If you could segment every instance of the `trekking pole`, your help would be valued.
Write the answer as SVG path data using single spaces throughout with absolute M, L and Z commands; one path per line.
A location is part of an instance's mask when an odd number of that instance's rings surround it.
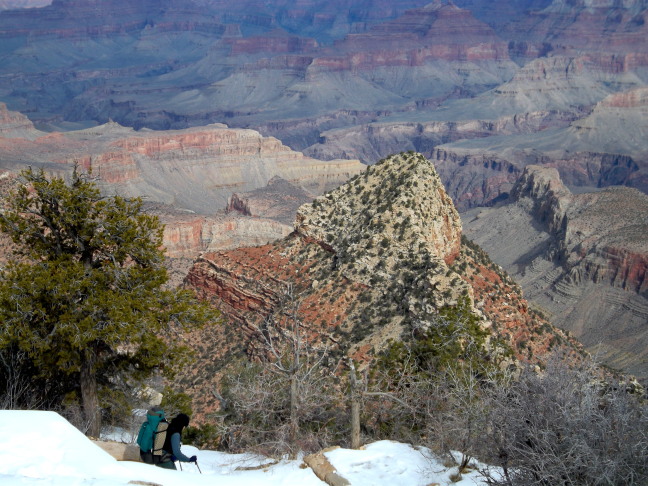
M 196 460 L 195 463 L 195 464 L 198 469 L 200 473 L 201 475 L 202 473 L 202 472 Z

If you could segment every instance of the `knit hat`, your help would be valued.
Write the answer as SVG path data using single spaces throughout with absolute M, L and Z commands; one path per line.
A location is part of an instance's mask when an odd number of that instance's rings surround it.
M 185 427 L 189 425 L 189 423 L 190 419 L 188 415 L 181 413 L 180 413 L 172 420 L 183 427 Z

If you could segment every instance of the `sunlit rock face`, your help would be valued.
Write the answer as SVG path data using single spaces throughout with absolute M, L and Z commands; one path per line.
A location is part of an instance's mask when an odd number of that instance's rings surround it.
M 303 338 L 313 346 L 327 349 L 329 353 L 342 359 L 346 356 L 366 363 L 391 343 L 438 325 L 437 318 L 440 309 L 464 302 L 480 319 L 480 325 L 493 336 L 509 343 L 518 359 L 526 360 L 531 355 L 539 359 L 553 346 L 574 342 L 529 309 L 516 284 L 479 249 L 461 237 L 461 221 L 432 164 L 419 154 L 411 152 L 388 157 L 338 188 L 299 208 L 292 235 L 271 244 L 228 251 L 206 252 L 192 265 L 185 282 L 222 311 L 226 318 L 224 326 L 191 336 L 200 349 L 201 358 L 216 368 L 227 365 L 229 356 L 245 353 L 253 359 L 260 350 L 254 324 L 265 318 L 281 324 L 285 318 L 286 290 L 293 296 L 288 304 L 298 317 Z M 189 379 L 192 393 L 201 404 L 209 405 L 209 389 L 218 379 L 217 373 L 210 377 L 197 372 L 201 380 Z
M 617 186 L 573 192 L 564 185 L 556 168 L 531 165 L 525 168 L 506 203 L 495 208 L 476 208 L 465 213 L 462 217 L 466 234 L 477 242 L 521 284 L 527 298 L 550 318 L 554 324 L 573 333 L 599 359 L 611 366 L 644 378 L 648 376 L 645 333 L 648 316 L 648 288 L 646 284 L 646 273 L 648 269 L 648 245 L 645 236 L 648 232 L 648 196 L 635 189 Z

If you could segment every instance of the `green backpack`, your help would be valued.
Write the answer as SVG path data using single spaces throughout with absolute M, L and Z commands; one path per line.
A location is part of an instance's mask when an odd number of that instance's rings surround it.
M 152 456 L 162 456 L 163 452 L 162 448 L 166 438 L 166 432 L 168 428 L 168 423 L 163 416 L 159 416 L 147 415 L 147 420 L 141 425 L 137 439 L 137 443 L 144 454 L 152 454 Z M 159 462 L 160 457 L 151 457 L 154 464 L 156 458 Z

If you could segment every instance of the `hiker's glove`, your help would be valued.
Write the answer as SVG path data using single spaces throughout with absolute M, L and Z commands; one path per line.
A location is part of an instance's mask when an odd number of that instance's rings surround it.
M 194 463 L 197 462 L 197 457 L 198 456 L 194 455 L 189 459 L 189 463 L 190 462 Z

